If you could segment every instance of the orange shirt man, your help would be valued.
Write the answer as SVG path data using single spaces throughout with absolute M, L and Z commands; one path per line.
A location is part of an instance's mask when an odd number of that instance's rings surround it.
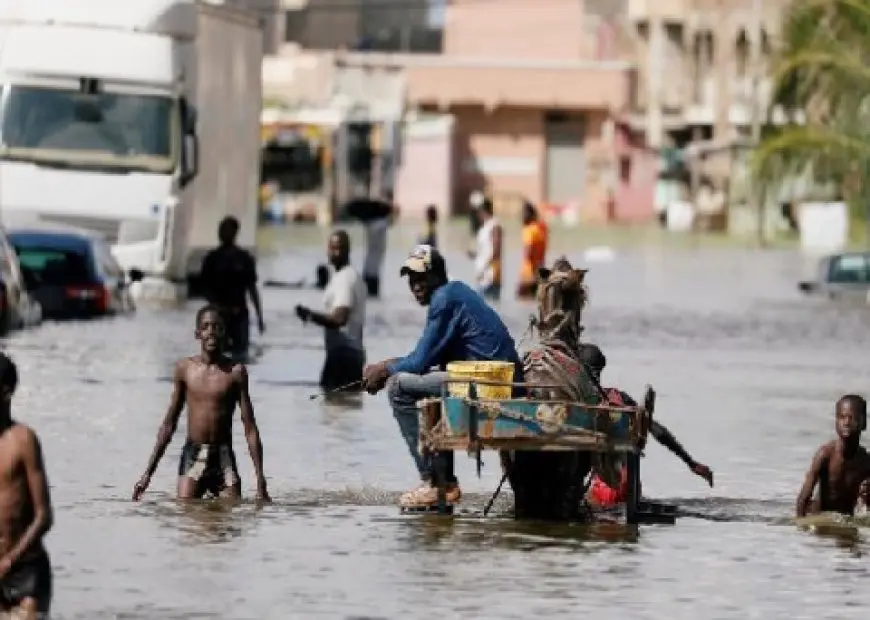
M 548 241 L 548 229 L 545 223 L 540 219 L 534 206 L 527 202 L 523 206 L 523 227 L 522 231 L 523 253 L 523 259 L 517 293 L 518 297 L 525 298 L 534 296 L 537 289 L 537 274 L 540 267 L 544 266 Z

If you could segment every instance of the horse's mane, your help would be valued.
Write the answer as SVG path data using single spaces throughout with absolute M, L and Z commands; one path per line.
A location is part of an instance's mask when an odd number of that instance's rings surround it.
M 588 291 L 584 283 L 587 270 L 575 269 L 565 257 L 560 257 L 553 264 L 552 268 L 543 268 L 539 270 L 539 286 L 537 295 L 538 311 L 538 329 L 542 343 L 558 345 L 579 357 L 580 337 L 583 331 L 582 317 L 588 298 Z
M 524 368 L 530 383 L 555 384 L 563 387 L 557 390 L 532 390 L 543 397 L 548 394 L 550 398 L 563 398 L 582 403 L 596 397 L 594 390 L 584 376 L 582 368 L 580 338 L 583 328 L 581 321 L 587 298 L 587 291 L 583 281 L 587 270 L 575 269 L 567 259 L 563 257 L 556 260 L 551 268 L 541 268 L 538 273 L 539 283 L 537 295 L 538 314 L 535 324 L 539 337 L 539 344 L 524 355 Z

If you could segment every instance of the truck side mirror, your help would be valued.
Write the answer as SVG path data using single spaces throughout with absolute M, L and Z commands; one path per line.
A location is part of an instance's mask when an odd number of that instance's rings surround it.
M 182 188 L 194 180 L 198 173 L 198 137 L 194 134 L 186 134 L 183 136 L 182 149 L 182 170 L 180 180 Z
M 183 111 L 185 116 L 184 120 L 185 132 L 194 132 L 196 127 L 198 114 L 195 107 L 184 99 L 182 99 L 183 103 Z
M 181 165 L 180 183 L 183 188 L 194 180 L 198 173 L 199 155 L 199 144 L 196 130 L 197 114 L 195 107 L 188 103 L 185 98 L 180 98 L 180 108 L 182 132 L 181 155 L 180 159 Z

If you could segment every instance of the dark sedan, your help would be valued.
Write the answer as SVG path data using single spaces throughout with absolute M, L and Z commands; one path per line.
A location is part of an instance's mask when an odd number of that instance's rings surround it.
M 18 256 L 19 262 L 31 293 L 41 305 L 44 319 L 82 318 L 128 312 L 135 309 L 129 289 L 130 281 L 142 278 L 140 273 L 132 272 L 127 276 L 112 255 L 107 244 L 98 236 L 87 231 L 50 227 L 33 227 L 9 230 L 8 237 Z

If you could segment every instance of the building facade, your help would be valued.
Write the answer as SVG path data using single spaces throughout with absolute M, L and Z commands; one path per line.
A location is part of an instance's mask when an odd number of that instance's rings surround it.
M 484 190 L 505 210 L 518 209 L 523 198 L 561 210 L 572 209 L 581 219 L 596 220 L 608 217 L 616 182 L 616 141 L 613 118 L 628 106 L 631 87 L 631 65 L 608 52 L 606 32 L 597 18 L 588 14 L 579 0 L 500 0 L 496 10 L 491 3 L 477 0 L 455 0 L 447 5 L 444 18 L 443 53 L 436 56 L 420 56 L 407 60 L 408 105 L 426 113 L 445 113 L 454 116 L 453 211 L 463 211 L 471 191 Z
M 440 29 L 429 25 L 429 0 L 379 0 L 375 2 L 368 0 L 247 0 L 251 2 L 270 2 L 278 5 L 273 22 L 269 27 L 279 41 L 275 50 L 283 43 L 293 43 L 310 50 L 336 50 L 411 51 L 424 50 L 435 53 L 440 50 Z
M 771 88 L 768 72 L 772 43 L 778 36 L 787 0 L 628 0 L 627 20 L 638 71 L 638 82 L 630 112 L 622 118 L 626 131 L 642 135 L 645 146 L 657 152 L 674 154 L 660 165 L 667 169 L 667 160 L 685 162 L 689 177 L 690 192 L 696 190 L 701 177 L 728 191 L 742 192 L 743 168 L 740 163 L 754 138 L 753 126 L 767 119 Z M 772 120 L 776 122 L 784 119 L 777 111 Z
M 623 25 L 627 1 L 581 0 L 500 0 L 496 3 L 479 0 L 454 0 L 446 4 L 436 54 L 418 40 L 398 52 L 348 44 L 360 31 L 363 15 L 357 12 L 354 23 L 334 21 L 348 18 L 352 11 L 316 12 L 314 1 L 287 11 L 285 40 L 291 40 L 263 65 L 267 100 L 274 95 L 295 105 L 332 105 L 341 98 L 356 97 L 342 92 L 338 74 L 352 66 L 374 77 L 399 68 L 403 72 L 405 102 L 409 116 L 424 119 L 418 130 L 409 132 L 397 158 L 396 197 L 406 211 L 421 213 L 432 197 L 448 196 L 445 212 L 464 212 L 471 192 L 483 189 L 493 197 L 497 208 L 513 213 L 525 199 L 558 211 L 568 210 L 582 220 L 642 220 L 651 218 L 655 163 L 627 166 L 644 145 L 616 121 L 631 111 L 635 71 Z M 420 11 L 395 16 L 394 29 L 419 32 L 420 23 L 405 24 Z M 329 36 L 319 37 L 309 15 L 332 19 Z M 307 38 L 293 35 L 289 26 L 308 12 Z M 449 188 L 424 188 L 419 183 L 428 177 L 435 184 L 449 183 Z M 383 7 L 403 7 L 403 3 L 383 3 Z M 433 122 L 437 117 L 449 117 L 451 122 Z M 327 0 L 334 6 L 350 0 Z

